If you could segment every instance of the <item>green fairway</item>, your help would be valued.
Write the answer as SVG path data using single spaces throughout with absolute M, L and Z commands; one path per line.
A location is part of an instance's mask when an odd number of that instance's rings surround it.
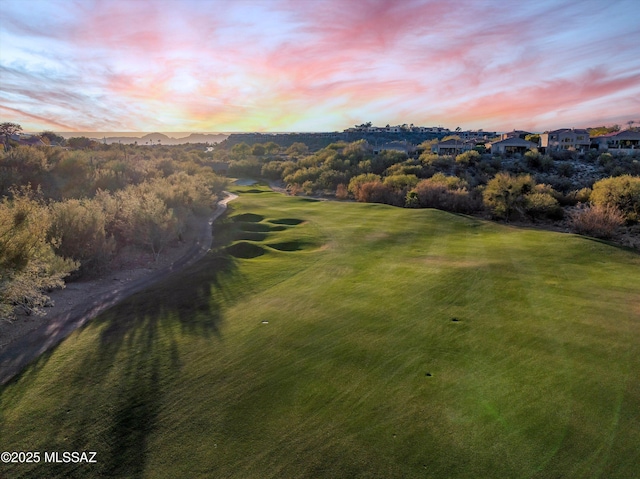
M 435 210 L 412 210 L 373 204 L 330 202 L 288 197 L 256 186 L 240 188 L 227 216 L 214 225 L 215 249 L 195 266 L 104 313 L 40 359 L 0 391 L 0 451 L 97 451 L 96 464 L 0 464 L 0 477 L 255 478 L 637 478 L 640 461 L 640 255 L 584 237 L 505 226 Z

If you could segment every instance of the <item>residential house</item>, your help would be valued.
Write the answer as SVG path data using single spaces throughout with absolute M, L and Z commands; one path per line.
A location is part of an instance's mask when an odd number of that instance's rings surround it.
M 464 140 L 475 139 L 485 139 L 492 138 L 496 136 L 496 132 L 487 132 L 483 130 L 471 131 L 473 130 L 467 130 L 469 131 L 464 131 L 456 133 L 459 136 Z
M 456 155 L 468 151 L 472 150 L 475 146 L 475 141 L 466 141 L 455 139 L 449 139 L 435 144 L 432 148 L 432 152 L 433 152 L 439 155 Z
M 403 153 L 409 155 L 415 152 L 415 146 L 410 143 L 406 141 L 394 141 L 385 143 L 380 146 L 376 146 L 372 149 L 374 154 L 378 154 L 383 151 L 395 151 Z
M 533 148 L 537 148 L 537 144 L 523 139 L 518 136 L 513 136 L 502 140 L 489 143 L 486 144 L 486 148 L 493 154 L 512 155 L 518 153 L 522 154 Z
M 550 152 L 566 150 L 584 152 L 588 150 L 591 144 L 589 134 L 586 129 L 561 129 L 547 132 L 540 135 L 540 146 L 542 151 L 546 153 Z
M 640 131 L 628 130 L 623 130 L 625 131 L 614 132 L 600 136 L 591 138 L 591 147 L 596 148 L 600 151 L 608 151 L 612 153 L 626 153 L 624 154 L 640 153 Z
M 531 133 L 526 131 L 520 130 L 512 130 L 514 131 L 503 133 L 499 136 L 501 140 L 504 140 L 508 138 L 517 137 L 523 139 L 527 138 L 525 137 L 531 134 Z

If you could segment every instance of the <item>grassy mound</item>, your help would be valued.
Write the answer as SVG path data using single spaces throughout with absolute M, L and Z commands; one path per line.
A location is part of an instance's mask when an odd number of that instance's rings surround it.
M 242 214 L 234 216 L 233 219 L 236 222 L 252 222 L 256 223 L 262 221 L 264 218 L 264 216 L 256 214 L 250 213 L 244 213 L 246 214 Z
M 236 258 L 242 258 L 244 259 L 255 258 L 264 254 L 266 249 L 256 244 L 244 241 L 240 241 L 236 243 L 231 245 L 226 248 L 226 252 L 230 255 Z
M 268 222 L 278 225 L 297 225 L 301 224 L 304 220 L 295 218 L 283 218 L 281 219 L 268 220 L 270 221 Z
M 281 251 L 298 251 L 312 247 L 313 245 L 304 241 L 289 241 L 285 242 L 273 243 L 268 243 L 267 246 L 274 249 Z
M 0 464 L 1 477 L 220 477 L 543 478 L 627 478 L 636 476 L 640 458 L 640 257 L 630 252 L 578 236 L 504 226 L 434 210 L 414 210 L 367 204 L 306 201 L 262 190 L 260 195 L 244 195 L 231 204 L 232 213 L 215 226 L 215 250 L 194 267 L 106 312 L 44 356 L 0 392 L 0 428 L 3 451 L 97 451 L 97 464 Z M 296 218 L 303 221 L 269 233 L 269 245 L 238 240 L 234 235 L 247 224 L 268 226 L 269 218 Z M 275 244 L 324 245 L 300 254 L 279 254 L 269 248 Z M 257 214 L 264 223 L 232 219 Z M 271 252 L 253 257 L 245 251 Z

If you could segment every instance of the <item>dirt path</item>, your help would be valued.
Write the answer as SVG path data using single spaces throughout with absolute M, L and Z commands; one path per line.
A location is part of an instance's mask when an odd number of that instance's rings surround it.
M 6 383 L 42 354 L 54 347 L 74 331 L 102 312 L 130 296 L 148 287 L 174 273 L 199 260 L 209 251 L 213 236 L 212 223 L 226 211 L 227 203 L 238 197 L 234 193 L 224 192 L 226 197 L 218 203 L 215 211 L 201 225 L 192 242 L 180 256 L 168 265 L 157 270 L 142 268 L 127 272 L 128 279 L 111 278 L 99 280 L 83 285 L 70 284 L 68 294 L 66 289 L 59 292 L 56 301 L 63 301 L 64 305 L 49 312 L 35 328 L 23 330 L 23 334 L 0 346 L 0 386 Z M 74 289 L 78 293 L 73 300 Z

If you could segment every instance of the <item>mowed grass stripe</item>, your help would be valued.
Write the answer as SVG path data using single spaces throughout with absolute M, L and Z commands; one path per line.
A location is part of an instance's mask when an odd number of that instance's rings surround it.
M 640 263 L 638 255 L 581 237 L 507 227 L 434 210 L 406 210 L 380 205 L 325 202 L 287 197 L 254 187 L 241 189 L 229 216 L 218 225 L 217 250 L 193 268 L 105 313 L 3 389 L 0 398 L 3 447 L 10 450 L 99 450 L 99 465 L 12 465 L 6 472 L 14 477 L 160 477 L 631 477 L 640 458 L 638 407 Z M 249 258 L 228 254 L 227 245 L 250 244 L 263 253 Z

